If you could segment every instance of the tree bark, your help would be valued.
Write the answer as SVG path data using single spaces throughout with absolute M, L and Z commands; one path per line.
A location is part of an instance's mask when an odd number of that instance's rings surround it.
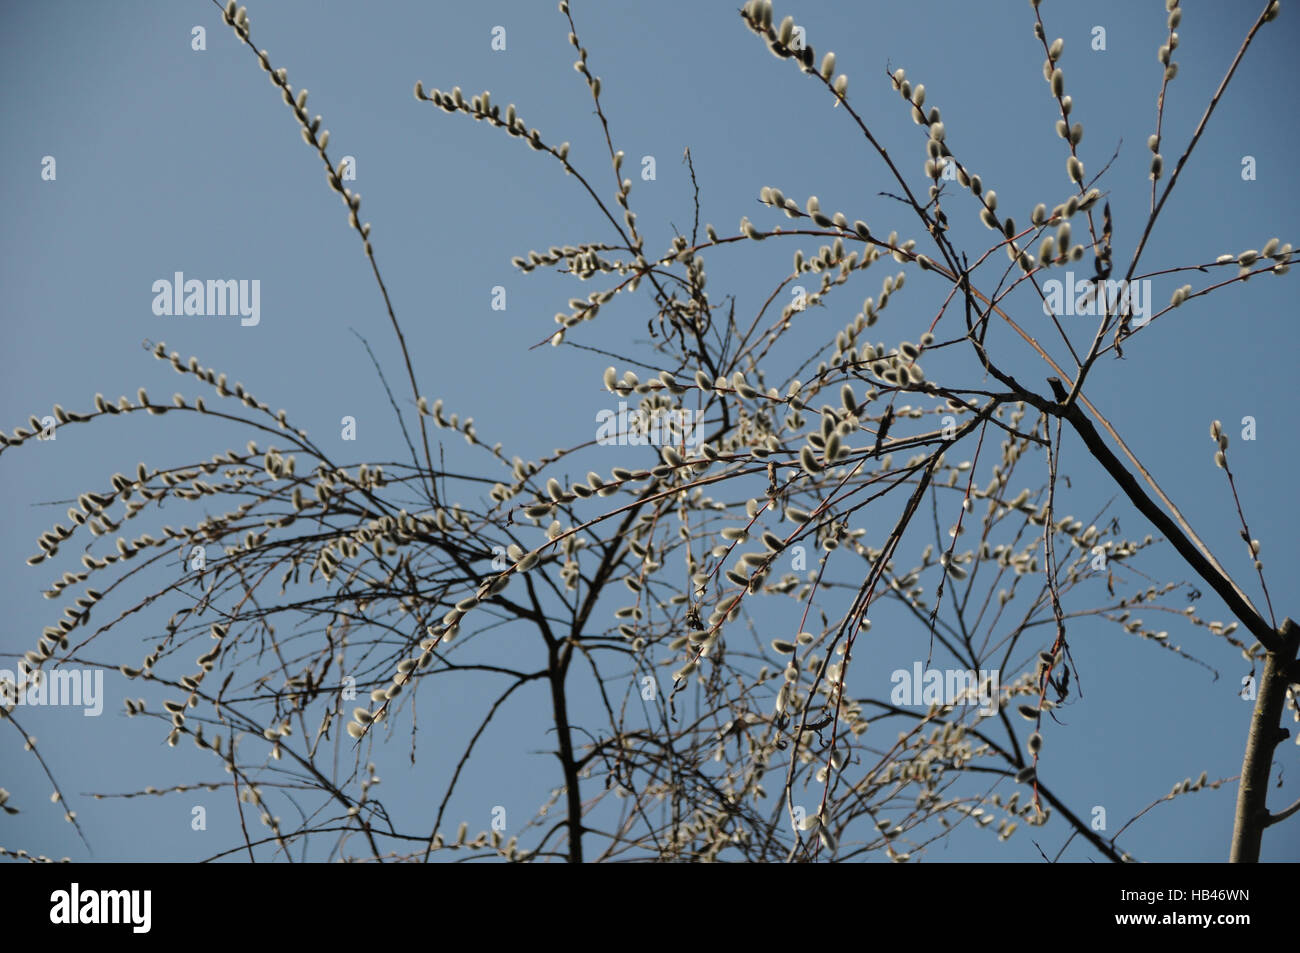
M 1290 733 L 1280 726 L 1287 687 L 1293 676 L 1293 664 L 1297 656 L 1297 646 L 1300 641 L 1300 629 L 1287 617 L 1281 626 L 1280 633 L 1282 644 L 1280 650 L 1267 652 L 1248 736 L 1239 787 L 1230 859 L 1234 863 L 1258 863 L 1263 831 L 1271 823 L 1266 799 L 1274 749 Z

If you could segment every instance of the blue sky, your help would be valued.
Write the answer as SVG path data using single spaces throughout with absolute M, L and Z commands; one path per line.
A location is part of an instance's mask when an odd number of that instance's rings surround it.
M 140 346 L 148 338 L 227 373 L 350 462 L 399 458 L 403 445 L 359 334 L 398 383 L 397 348 L 360 242 L 284 103 L 210 2 L 14 5 L 0 58 L 3 322 L 0 337 L 0 425 L 7 433 L 57 403 L 84 412 L 95 395 L 198 393 Z M 611 403 L 599 380 L 608 359 L 576 347 L 528 349 L 555 328 L 552 315 L 584 287 L 540 271 L 521 277 L 509 259 L 551 245 L 613 239 L 608 224 L 556 163 L 503 134 L 413 99 L 412 86 L 490 90 L 551 141 L 571 141 L 573 163 L 609 190 L 608 154 L 554 3 L 277 2 L 252 6 L 253 34 L 331 132 L 331 155 L 355 155 L 362 210 L 424 394 L 474 418 L 482 438 L 530 460 L 592 437 L 594 412 Z M 657 159 L 655 181 L 634 180 L 631 201 L 656 253 L 693 217 L 683 150 L 690 147 L 701 192 L 701 219 L 732 235 L 742 215 L 769 226 L 787 221 L 756 202 L 767 185 L 927 244 L 897 201 L 886 169 L 819 84 L 772 57 L 728 3 L 577 3 L 574 10 L 618 149 Z M 1292 395 L 1296 317 L 1289 276 L 1262 275 L 1172 312 L 1096 367 L 1085 389 L 1253 598 L 1259 593 L 1207 427 L 1223 419 L 1242 503 L 1261 548 L 1278 618 L 1290 613 L 1299 526 L 1290 477 L 1297 463 Z M 1021 223 L 1035 204 L 1062 202 L 1070 190 L 1029 3 L 808 3 L 778 5 L 803 25 L 816 52 L 835 50 L 854 105 L 920 193 L 925 141 L 886 77 L 900 65 L 943 111 L 949 143 Z M 1248 667 L 1237 652 L 1173 616 L 1157 627 L 1219 674 L 1102 625 L 1079 624 L 1072 641 L 1086 696 L 1048 736 L 1055 788 L 1080 810 L 1104 804 L 1113 830 L 1185 777 L 1236 775 L 1251 708 L 1234 693 Z M 1140 271 L 1202 262 L 1294 236 L 1296 127 L 1283 100 L 1295 81 L 1296 11 L 1285 8 L 1252 45 L 1155 228 Z M 139 688 L 109 671 L 102 717 L 52 709 L 23 715 L 85 828 L 97 860 L 198 859 L 238 840 L 230 792 L 95 802 L 85 795 L 225 777 L 191 746 L 168 750 L 157 727 L 125 719 L 121 697 Z M 27 444 L 0 457 L 7 620 L 0 643 L 6 661 L 32 647 L 55 613 L 40 593 L 52 574 L 22 562 L 71 500 L 122 470 L 194 462 L 250 439 L 237 427 L 134 415 L 60 430 L 57 441 Z M 1102 182 L 1115 213 L 1116 263 L 1127 263 L 1149 202 L 1147 137 L 1153 129 L 1165 16 L 1162 3 L 1047 3 L 1042 6 L 1048 37 L 1063 36 L 1066 85 L 1086 134 L 1079 151 L 1090 176 L 1116 156 Z M 1164 120 L 1167 168 L 1182 151 L 1261 4 L 1187 3 Z M 500 753 L 478 765 L 449 812 L 480 830 L 496 804 L 526 818 L 559 780 L 543 738 L 512 727 L 546 714 L 541 692 L 525 696 L 483 742 Z M 1141 860 L 1223 860 L 1228 850 L 1235 785 L 1162 804 L 1130 829 L 1121 844 Z M 410 768 L 404 735 L 377 757 L 391 804 L 415 813 L 472 726 L 463 713 L 481 687 L 472 681 L 420 700 L 438 730 L 420 737 L 421 767 Z M 0 846 L 88 859 L 16 733 L 0 725 L 1 781 L 23 813 L 0 818 Z M 261 322 L 154 315 L 152 283 L 180 271 L 191 277 L 260 279 Z M 710 287 L 752 312 L 789 267 L 794 245 L 769 242 L 709 252 Z M 637 299 L 582 327 L 572 341 L 646 355 L 647 300 Z M 932 319 L 944 289 L 913 271 L 876 337 L 915 340 Z M 1076 441 L 1067 443 L 1061 466 L 1074 480 L 1066 507 L 1086 522 L 1115 492 Z M 964 832 L 927 853 L 928 860 L 1035 860 L 1039 854 L 1024 829 L 1006 845 Z M 1046 369 L 1000 327 L 989 334 L 1018 376 L 1045 393 Z M 964 194 L 946 207 L 963 246 L 982 252 L 989 235 Z M 1273 808 L 1300 795 L 1294 739 L 1279 748 Z M 1195 581 L 1167 547 L 1132 586 Z M 1300 860 L 1300 821 L 1267 832 L 1264 859 Z M 916 645 L 871 641 L 881 673 L 916 658 Z M 825 320 L 838 329 L 882 277 L 876 271 Z M 144 653 L 157 634 L 126 621 L 111 637 Z M 1116 511 L 1129 537 L 1151 531 L 1123 500 Z M 1046 342 L 1052 331 L 1027 297 L 1013 299 Z M 1052 855 L 1065 836 L 1055 824 L 1033 834 Z M 355 445 L 336 440 L 343 415 L 359 421 Z M 447 459 L 485 466 L 452 436 Z M 1229 619 L 1209 594 L 1196 604 L 1205 619 Z M 209 830 L 190 830 L 192 805 L 209 807 Z M 1157 307 L 1182 282 L 1154 280 Z M 1257 420 L 1257 440 L 1238 439 L 1245 415 Z M 491 310 L 492 287 L 506 287 L 507 310 Z M 193 26 L 206 28 L 206 51 L 191 50 Z M 42 157 L 57 159 L 57 179 L 41 179 Z M 1106 50 L 1089 49 L 1096 25 L 1106 28 Z M 490 47 L 496 25 L 506 27 L 506 50 Z M 1244 156 L 1255 157 L 1256 179 L 1242 180 Z M 1076 840 L 1066 859 L 1091 856 Z

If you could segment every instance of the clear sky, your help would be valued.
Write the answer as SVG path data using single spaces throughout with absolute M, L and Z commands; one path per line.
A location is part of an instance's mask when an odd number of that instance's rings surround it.
M 74 411 L 145 386 L 156 399 L 200 392 L 140 347 L 158 340 L 230 375 L 350 461 L 394 459 L 404 450 L 359 333 L 397 382 L 397 348 L 358 238 L 276 91 L 209 2 L 63 3 L 6 4 L 0 68 L 0 281 L 0 427 L 9 432 L 60 403 Z M 584 287 L 548 274 L 518 275 L 509 259 L 556 244 L 613 239 L 608 224 L 556 163 L 497 131 L 414 100 L 411 86 L 489 90 L 552 141 L 572 141 L 572 162 L 608 186 L 608 155 L 554 2 L 354 3 L 279 0 L 250 7 L 254 36 L 331 131 L 331 155 L 352 155 L 378 261 L 413 353 L 422 392 L 475 419 L 481 437 L 529 460 L 592 437 L 594 411 L 610 403 L 599 379 L 608 359 L 575 347 L 528 349 L 556 327 L 551 316 Z M 692 220 L 691 190 L 682 150 L 691 148 L 701 192 L 701 219 L 732 235 L 742 215 L 769 225 L 787 221 L 756 203 L 766 185 L 919 240 L 882 163 L 820 86 L 770 55 L 728 2 L 574 2 L 617 148 L 656 160 L 656 180 L 633 179 L 632 202 L 656 252 Z M 1263 275 L 1173 311 L 1097 367 L 1085 389 L 1257 603 L 1260 595 L 1208 434 L 1210 420 L 1223 419 L 1243 506 L 1262 551 L 1277 616 L 1296 615 L 1294 366 L 1297 335 L 1292 276 Z M 924 141 L 886 76 L 901 65 L 943 111 L 948 139 L 1021 223 L 1038 201 L 1053 207 L 1070 190 L 1028 2 L 803 3 L 777 5 L 797 18 L 817 52 L 835 50 L 854 105 L 921 193 Z M 1053 785 L 1078 811 L 1105 806 L 1111 832 L 1185 777 L 1237 775 L 1251 707 L 1235 695 L 1248 666 L 1238 653 L 1172 614 L 1160 627 L 1200 665 L 1096 623 L 1071 630 L 1085 695 L 1049 734 Z M 94 854 L 82 847 L 12 725 L 0 725 L 0 781 L 23 813 L 0 816 L 0 845 L 78 859 L 198 859 L 239 842 L 229 791 L 98 802 L 87 795 L 226 777 L 192 745 L 169 750 L 156 726 L 125 718 L 121 698 L 140 689 L 110 670 L 102 716 L 53 709 L 22 713 L 87 832 Z M 1143 270 L 1210 261 L 1279 239 L 1297 242 L 1296 129 L 1291 101 L 1300 15 L 1286 4 L 1247 54 L 1152 235 Z M 57 613 L 39 593 L 80 554 L 64 553 L 55 573 L 23 562 L 79 492 L 105 488 L 113 472 L 194 462 L 250 439 L 236 427 L 135 415 L 73 427 L 0 456 L 3 625 L 0 666 L 29 649 Z M 1147 137 L 1153 130 L 1165 17 L 1162 3 L 1043 3 L 1048 36 L 1065 38 L 1064 68 L 1089 177 L 1116 156 L 1102 182 L 1115 213 L 1116 262 L 1127 262 L 1149 201 Z M 527 694 L 483 742 L 500 753 L 480 761 L 449 813 L 481 830 L 498 803 L 524 819 L 559 781 L 546 737 L 517 729 L 547 714 L 543 693 Z M 1166 167 L 1180 154 L 1263 2 L 1188 2 L 1164 119 Z M 1233 784 L 1157 806 L 1120 841 L 1139 860 L 1225 860 L 1236 790 Z M 462 714 L 476 686 L 426 693 L 418 769 L 401 732 L 376 758 L 393 808 L 417 811 L 472 727 Z M 259 279 L 261 321 L 154 315 L 152 283 L 180 271 L 188 277 Z M 711 251 L 711 292 L 736 291 L 739 309 L 755 309 L 789 263 L 794 245 Z M 927 852 L 927 860 L 1033 860 L 1065 839 L 1057 824 L 999 843 L 966 831 Z M 942 288 L 911 271 L 879 337 L 916 339 L 932 319 Z M 1074 478 L 1068 509 L 1088 523 L 1114 492 L 1077 442 L 1068 442 L 1061 467 Z M 585 326 L 571 339 L 597 347 L 644 345 L 648 300 Z M 1295 737 L 1280 747 L 1269 800 L 1276 809 L 1300 795 Z M 967 196 L 948 207 L 957 235 L 976 254 L 989 239 Z M 1300 860 L 1300 817 L 1265 834 L 1264 859 Z M 1143 566 L 1152 583 L 1196 582 L 1168 550 Z M 143 653 L 158 635 L 125 621 L 110 637 Z M 1047 372 L 1023 349 L 1009 364 L 1042 392 Z M 911 645 L 879 645 L 880 672 L 917 657 Z M 1126 535 L 1141 537 L 1150 527 L 1122 499 L 1116 506 Z M 357 417 L 358 442 L 347 448 L 337 438 L 342 416 Z M 842 327 L 862 296 L 849 295 L 826 321 Z M 1205 619 L 1229 619 L 1208 593 L 1196 605 Z M 1022 314 L 1046 340 L 1051 328 L 1021 297 Z M 447 459 L 482 466 L 453 436 Z M 191 831 L 193 805 L 208 807 L 208 831 Z M 1154 281 L 1157 308 L 1182 281 Z M 1240 440 L 1242 417 L 1255 417 L 1257 440 Z M 491 309 L 493 286 L 507 289 L 506 310 Z M 195 25 L 206 28 L 206 50 L 190 48 Z M 506 49 L 492 50 L 493 27 L 505 27 Z M 1095 26 L 1105 27 L 1106 49 L 1091 50 Z M 55 180 L 42 179 L 44 156 L 57 161 Z M 1096 857 L 1076 840 L 1066 859 Z M 1255 179 L 1242 179 L 1243 157 L 1254 157 Z

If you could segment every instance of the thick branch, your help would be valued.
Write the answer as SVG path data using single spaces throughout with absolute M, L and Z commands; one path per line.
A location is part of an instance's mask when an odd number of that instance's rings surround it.
M 567 645 L 553 641 L 548 645 L 549 665 L 549 680 L 551 688 L 553 715 L 559 743 L 558 755 L 561 762 L 566 789 L 567 823 L 569 834 L 568 862 L 579 864 L 583 862 L 582 836 L 583 832 L 579 772 L 573 748 L 567 709 L 565 682 L 570 652 Z
M 1278 652 L 1269 652 L 1266 657 L 1248 737 L 1239 787 L 1230 860 L 1234 863 L 1258 863 L 1263 830 L 1269 825 L 1283 819 L 1291 808 L 1272 818 L 1267 810 L 1267 789 L 1275 747 L 1289 733 L 1280 726 L 1288 680 L 1284 670 L 1295 660 L 1300 640 L 1300 630 L 1289 617 L 1282 623 L 1282 649 Z
M 1090 452 L 1125 493 L 1134 505 L 1170 542 L 1179 554 L 1210 587 L 1223 599 L 1229 609 L 1271 654 L 1282 649 L 1282 640 L 1229 580 L 1221 574 L 1185 535 L 1174 521 L 1142 490 L 1137 481 L 1110 450 L 1098 432 L 1075 403 L 1062 406 L 1068 395 L 1058 378 L 1049 378 L 1048 382 L 1060 404 L 1039 401 L 1039 409 L 1067 420 L 1081 437 Z

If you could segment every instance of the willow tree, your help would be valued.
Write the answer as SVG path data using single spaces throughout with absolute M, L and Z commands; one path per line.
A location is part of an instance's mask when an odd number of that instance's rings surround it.
M 915 156 L 892 157 L 866 124 L 830 51 L 819 57 L 792 18 L 776 19 L 770 0 L 748 0 L 742 24 L 831 105 L 827 120 L 851 124 L 896 191 L 898 222 L 871 222 L 763 187 L 763 211 L 731 231 L 700 224 L 697 185 L 692 227 L 662 249 L 648 249 L 601 86 L 567 1 L 558 5 L 609 154 L 577 156 L 490 96 L 414 86 L 420 107 L 475 120 L 539 153 L 609 224 L 596 240 L 513 257 L 519 271 L 553 270 L 587 283 L 538 340 L 570 347 L 617 297 L 650 306 L 649 340 L 590 373 L 620 404 L 593 439 L 534 461 L 511 455 L 421 387 L 359 203 L 328 151 L 329 133 L 253 35 L 246 10 L 230 2 L 223 18 L 281 95 L 359 237 L 403 359 L 388 393 L 405 442 L 388 460 L 340 460 L 222 371 L 148 341 L 147 349 L 185 378 L 192 391 L 161 404 L 145 393 L 33 420 L 2 440 L 5 454 L 55 428 L 137 413 L 237 424 L 253 439 L 201 462 L 122 473 L 80 496 L 27 562 L 56 566 L 69 539 L 95 545 L 45 593 L 71 603 L 25 658 L 35 672 L 71 664 L 112 665 L 141 688 L 125 709 L 171 745 L 191 742 L 220 760 L 240 801 L 262 820 L 226 853 L 278 857 L 323 842 L 331 858 L 840 861 L 875 853 L 904 862 L 964 824 L 999 840 L 1051 821 L 1110 861 L 1130 856 L 1058 792 L 1050 760 L 1053 712 L 1076 702 L 1081 654 L 1069 631 L 1080 620 L 1110 624 L 1177 655 L 1187 655 L 1133 612 L 1166 608 L 1263 669 L 1245 753 L 1232 858 L 1256 860 L 1262 831 L 1297 808 L 1269 814 L 1264 791 L 1285 705 L 1295 709 L 1297 631 L 1272 613 L 1258 548 L 1238 510 L 1265 609 L 1237 582 L 1086 393 L 1090 372 L 1173 309 L 1263 273 L 1284 274 L 1293 250 L 1275 238 L 1254 250 L 1160 272 L 1189 278 L 1155 314 L 1135 300 L 1149 237 L 1238 64 L 1279 7 L 1267 2 L 1181 153 L 1160 134 L 1182 9 L 1172 0 L 1160 46 L 1148 208 L 1111 209 L 1104 171 L 1089 173 L 1079 155 L 1083 129 L 1064 81 L 1062 39 L 1052 40 L 1035 2 L 1028 22 L 1060 120 L 1062 187 L 1017 223 L 967 162 L 924 89 L 900 68 L 882 78 L 916 133 Z M 481 736 L 495 719 L 537 739 L 557 760 L 527 824 L 472 834 L 447 808 L 457 786 L 470 785 Z M 468 717 L 437 701 L 446 679 L 475 679 L 474 731 L 440 794 L 401 816 L 376 793 L 377 763 L 443 719 Z M 1058 465 L 1064 446 L 1080 447 L 1150 528 L 1128 539 L 1113 508 L 1086 522 L 1064 512 L 1071 491 Z M 909 641 L 924 682 L 885 690 L 862 675 L 873 609 L 912 620 L 890 637 Z M 1235 618 L 1226 624 L 1174 606 L 1175 583 L 1142 586 L 1137 568 L 1157 550 L 1172 550 Z M 793 259 L 786 272 L 722 295 L 706 283 L 706 255 L 744 256 L 757 242 L 785 243 Z M 107 637 L 127 619 L 161 608 L 155 647 L 130 658 Z M 1056 319 L 1052 278 L 1067 276 L 1094 317 L 1083 336 Z M 127 599 L 133 574 L 180 556 L 187 571 L 141 599 Z M 218 511 L 178 526 L 142 528 L 164 502 Z M 1009 354 L 1023 343 L 1042 364 L 1040 378 L 1012 375 Z M 964 249 L 949 223 L 979 217 L 988 242 Z M 905 292 L 936 306 L 921 322 L 898 313 Z M 1231 481 L 1226 436 L 1213 423 L 1214 459 Z M 1181 780 L 1167 798 L 1237 780 Z M 1027 310 L 1052 312 L 1050 334 L 1028 329 Z M 832 334 L 810 317 L 843 314 Z

